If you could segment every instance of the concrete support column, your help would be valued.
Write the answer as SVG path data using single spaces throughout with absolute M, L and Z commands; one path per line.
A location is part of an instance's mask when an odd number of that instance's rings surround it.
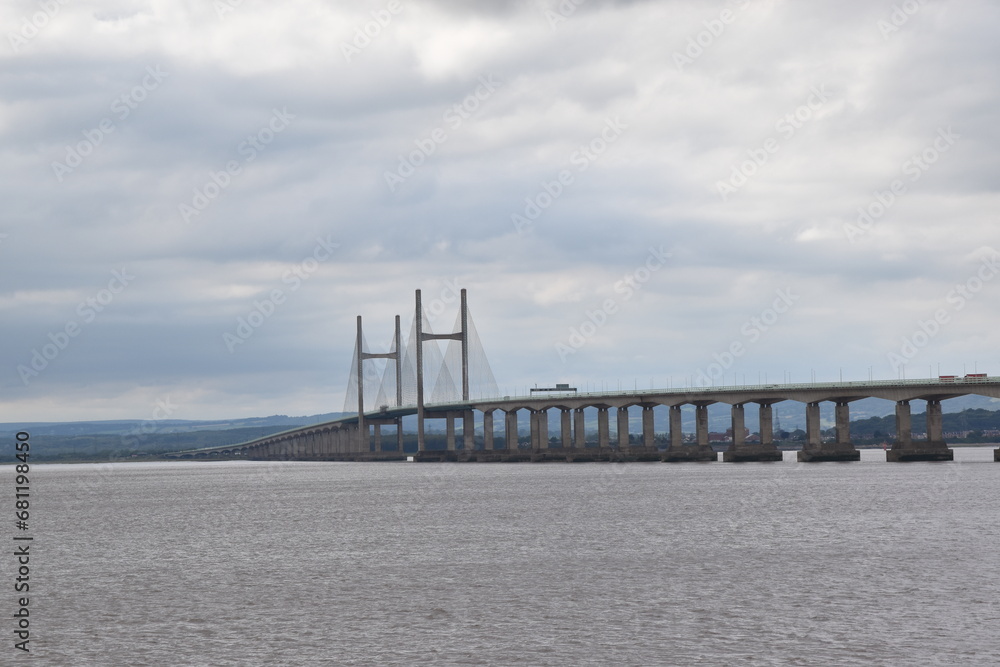
M 910 405 L 908 400 L 903 400 L 896 403 L 895 417 L 896 429 L 896 443 L 903 445 L 912 445 L 912 426 Z
M 455 414 L 450 411 L 446 413 L 446 447 L 448 451 L 455 451 L 456 447 L 455 430 Z
M 850 417 L 849 404 L 845 401 L 837 401 L 835 409 L 835 416 L 836 438 L 836 443 L 851 443 L 850 428 Z
M 404 451 L 403 425 L 403 421 L 402 417 L 396 417 L 396 430 L 397 450 L 401 455 Z
M 819 402 L 811 402 L 806 405 L 806 441 L 805 446 L 809 448 L 819 448 L 822 443 L 820 432 L 820 406 Z
M 642 410 L 642 422 L 643 446 L 652 449 L 655 445 L 654 415 L 652 406 L 644 406 Z
M 474 414 L 472 410 L 465 410 L 463 413 L 463 443 L 465 451 L 472 451 L 475 449 L 474 428 Z
M 380 423 L 373 424 L 374 436 L 374 448 L 376 452 L 380 452 L 384 451 L 382 440 L 381 429 L 381 425 Z
M 560 408 L 560 430 L 561 440 L 560 444 L 562 448 L 570 448 L 572 444 L 571 410 L 564 408 Z
M 537 414 L 538 438 L 538 445 L 540 449 L 545 449 L 549 448 L 548 419 L 548 410 L 540 410 Z
M 629 417 L 627 407 L 619 407 L 617 410 L 617 446 L 621 449 L 627 449 L 629 446 L 629 425 L 628 421 Z
M 772 445 L 774 436 L 773 431 L 773 409 L 771 404 L 762 402 L 759 406 L 759 419 L 760 439 L 762 445 Z
M 586 448 L 585 416 L 584 408 L 578 408 L 574 410 L 574 447 L 579 448 Z
M 601 448 L 608 448 L 610 445 L 608 407 L 598 407 L 598 446 Z
M 683 445 L 682 426 L 682 406 L 678 405 L 670 406 L 669 419 L 669 448 L 678 448 Z
M 708 405 L 696 405 L 696 444 L 699 446 L 708 446 Z
M 494 449 L 494 410 L 488 410 L 483 413 L 484 439 L 484 450 L 490 450 Z
M 518 450 L 517 411 L 511 410 L 505 414 L 505 431 L 506 445 L 508 450 Z
M 731 406 L 732 435 L 734 447 L 742 447 L 745 443 L 745 412 L 743 404 L 735 404 Z
M 943 441 L 943 427 L 942 406 L 940 400 L 929 399 L 926 403 L 927 438 L 929 442 Z
M 540 449 L 538 419 L 538 412 L 533 409 L 529 409 L 529 440 L 531 449 L 535 450 Z

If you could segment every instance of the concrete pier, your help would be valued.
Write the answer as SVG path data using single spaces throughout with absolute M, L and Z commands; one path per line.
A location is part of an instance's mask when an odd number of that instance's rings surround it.
M 617 410 L 617 446 L 621 449 L 627 449 L 629 446 L 629 426 L 628 422 L 629 416 L 627 407 L 619 407 Z
M 484 443 L 484 450 L 494 450 L 494 410 L 488 410 L 483 413 Z
M 448 451 L 456 451 L 455 417 L 453 412 L 448 412 L 446 419 L 446 447 Z
M 766 462 L 781 461 L 783 457 L 782 452 L 773 444 L 772 408 L 770 403 L 759 403 L 759 415 L 761 443 L 746 443 L 742 435 L 744 429 L 744 409 L 742 404 L 733 405 L 733 443 L 723 454 L 723 462 Z M 742 436 L 737 439 L 736 432 L 738 424 Z
M 642 422 L 643 446 L 648 449 L 655 449 L 655 431 L 653 406 L 645 405 L 642 408 Z
M 463 423 L 462 421 L 463 437 L 463 448 L 467 451 L 471 451 L 475 449 L 475 443 L 474 412 L 471 410 L 466 410 L 462 412 Z
M 506 449 L 509 451 L 516 451 L 518 448 L 518 435 L 517 410 L 512 410 L 505 413 L 505 429 Z
M 954 453 L 943 440 L 941 406 L 940 400 L 927 399 L 927 441 L 914 441 L 912 437 L 910 404 L 908 400 L 896 401 L 896 438 L 891 449 L 886 452 L 886 460 L 890 462 L 939 461 L 953 461 Z
M 608 406 L 598 406 L 598 446 L 601 448 L 610 448 L 609 423 Z
M 696 442 L 693 446 L 683 444 L 682 432 L 681 405 L 674 405 L 670 407 L 669 420 L 669 444 L 666 450 L 662 454 L 660 459 L 664 462 L 709 462 L 718 460 L 718 454 L 707 444 L 707 406 L 703 406 L 704 432 L 704 444 Z
M 586 444 L 585 417 L 584 408 L 578 408 L 573 411 L 574 429 L 573 437 L 574 441 L 574 448 L 582 449 L 585 448 Z
M 860 453 L 850 439 L 850 426 L 849 403 L 845 401 L 837 401 L 835 409 L 836 435 L 834 442 L 823 442 L 820 436 L 820 409 L 819 402 L 808 403 L 806 407 L 807 433 L 807 440 L 803 449 L 797 453 L 797 461 L 802 462 L 847 462 L 860 460 Z
M 548 410 L 544 409 L 537 412 L 536 424 L 538 431 L 537 437 L 536 439 L 537 445 L 536 449 L 548 449 L 550 445 L 548 430 Z

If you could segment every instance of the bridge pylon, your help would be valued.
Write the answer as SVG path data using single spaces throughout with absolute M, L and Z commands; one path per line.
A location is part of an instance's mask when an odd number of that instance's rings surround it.
M 423 343 L 435 340 L 460 340 L 461 347 L 462 401 L 468 401 L 470 397 L 469 392 L 469 327 L 466 288 L 461 288 L 460 293 L 460 331 L 448 334 L 425 333 L 423 329 L 423 314 L 421 296 L 421 290 L 415 290 L 415 305 L 416 365 L 417 431 L 418 452 L 425 452 L 426 448 L 424 427 L 425 421 L 425 405 L 423 351 Z
M 364 351 L 362 318 L 359 314 L 357 318 L 357 339 L 356 343 L 357 355 L 357 362 L 356 373 L 358 389 L 358 452 L 366 452 L 370 448 L 368 427 L 365 421 L 364 390 L 364 360 L 383 358 L 395 361 L 395 397 L 396 407 L 402 407 L 402 362 L 400 316 L 395 315 L 395 326 L 392 352 L 385 353 L 370 353 Z M 392 420 L 396 423 L 398 451 L 402 454 L 402 417 L 397 417 Z M 383 421 L 378 420 L 374 422 L 377 430 Z M 380 445 L 380 433 L 377 439 Z

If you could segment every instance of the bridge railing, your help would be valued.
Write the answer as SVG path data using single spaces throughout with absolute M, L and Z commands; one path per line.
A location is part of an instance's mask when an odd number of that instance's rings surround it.
M 517 393 L 478 398 L 468 402 L 481 402 L 523 400 L 537 401 L 555 397 L 602 397 L 677 394 L 681 395 L 693 393 L 712 392 L 722 393 L 741 392 L 752 392 L 766 390 L 795 390 L 853 388 L 883 388 L 925 386 L 953 386 L 995 384 L 1000 384 L 1000 377 L 979 377 L 969 378 L 957 377 L 953 380 L 942 380 L 938 378 L 834 382 L 788 383 L 764 383 L 729 385 L 690 386 L 647 389 L 613 390 L 564 392 L 548 391 L 543 395 Z M 452 402 L 454 403 L 427 404 L 427 407 L 434 407 L 465 404 L 467 402 Z

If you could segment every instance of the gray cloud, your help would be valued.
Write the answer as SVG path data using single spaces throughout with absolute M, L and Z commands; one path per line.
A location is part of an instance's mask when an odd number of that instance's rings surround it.
M 31 40 L 0 55 L 0 195 L 0 315 L 4 322 L 0 400 L 11 420 L 142 417 L 159 395 L 175 395 L 179 418 L 330 411 L 342 406 L 356 314 L 364 314 L 372 342 L 386 343 L 394 313 L 411 319 L 413 288 L 432 294 L 452 279 L 469 288 L 473 312 L 502 389 L 547 382 L 682 381 L 743 335 L 739 329 L 788 286 L 802 296 L 793 309 L 759 337 L 728 373 L 809 376 L 895 376 L 886 356 L 977 269 L 984 248 L 1000 248 L 996 227 L 998 10 L 989 3 L 926 3 L 891 32 L 893 3 L 584 2 L 552 26 L 556 2 L 461 3 L 444 1 L 403 6 L 349 61 L 343 50 L 383 4 L 326 3 L 283 8 L 245 2 L 220 18 L 211 6 L 155 8 L 144 3 L 67 5 Z M 988 281 L 913 361 L 914 369 L 989 360 L 995 347 L 994 281 Z M 555 347 L 608 297 L 621 307 L 576 353 L 563 361 Z M 229 352 L 222 337 L 276 289 L 288 297 L 246 342 Z M 26 387 L 17 370 L 72 321 L 82 330 Z M 615 286 L 660 245 L 671 251 L 671 260 L 627 300 Z M 137 277 L 89 323 L 79 311 L 123 266 Z M 896 179 L 906 187 L 858 236 L 847 232 Z M 326 237 L 340 246 L 293 290 L 290 278 Z M 959 138 L 916 171 L 913 164 L 949 126 Z M 749 161 L 752 173 L 723 200 L 718 187 Z M 805 119 L 790 123 L 818 86 L 829 94 Z M 386 180 L 402 160 L 420 163 L 392 190 Z M 27 4 L 4 9 L 5 25 L 18 26 Z M 527 216 L 533 201 L 539 213 L 519 232 L 511 216 Z M 67 172 L 54 168 L 73 152 L 88 152 Z M 601 141 L 609 120 L 627 126 L 611 141 Z M 779 146 L 760 164 L 752 163 L 770 138 Z M 269 128 L 276 110 L 291 116 L 279 132 Z M 167 73 L 153 88 L 149 67 Z M 480 77 L 499 83 L 486 95 Z M 552 196 L 561 173 L 572 178 Z

